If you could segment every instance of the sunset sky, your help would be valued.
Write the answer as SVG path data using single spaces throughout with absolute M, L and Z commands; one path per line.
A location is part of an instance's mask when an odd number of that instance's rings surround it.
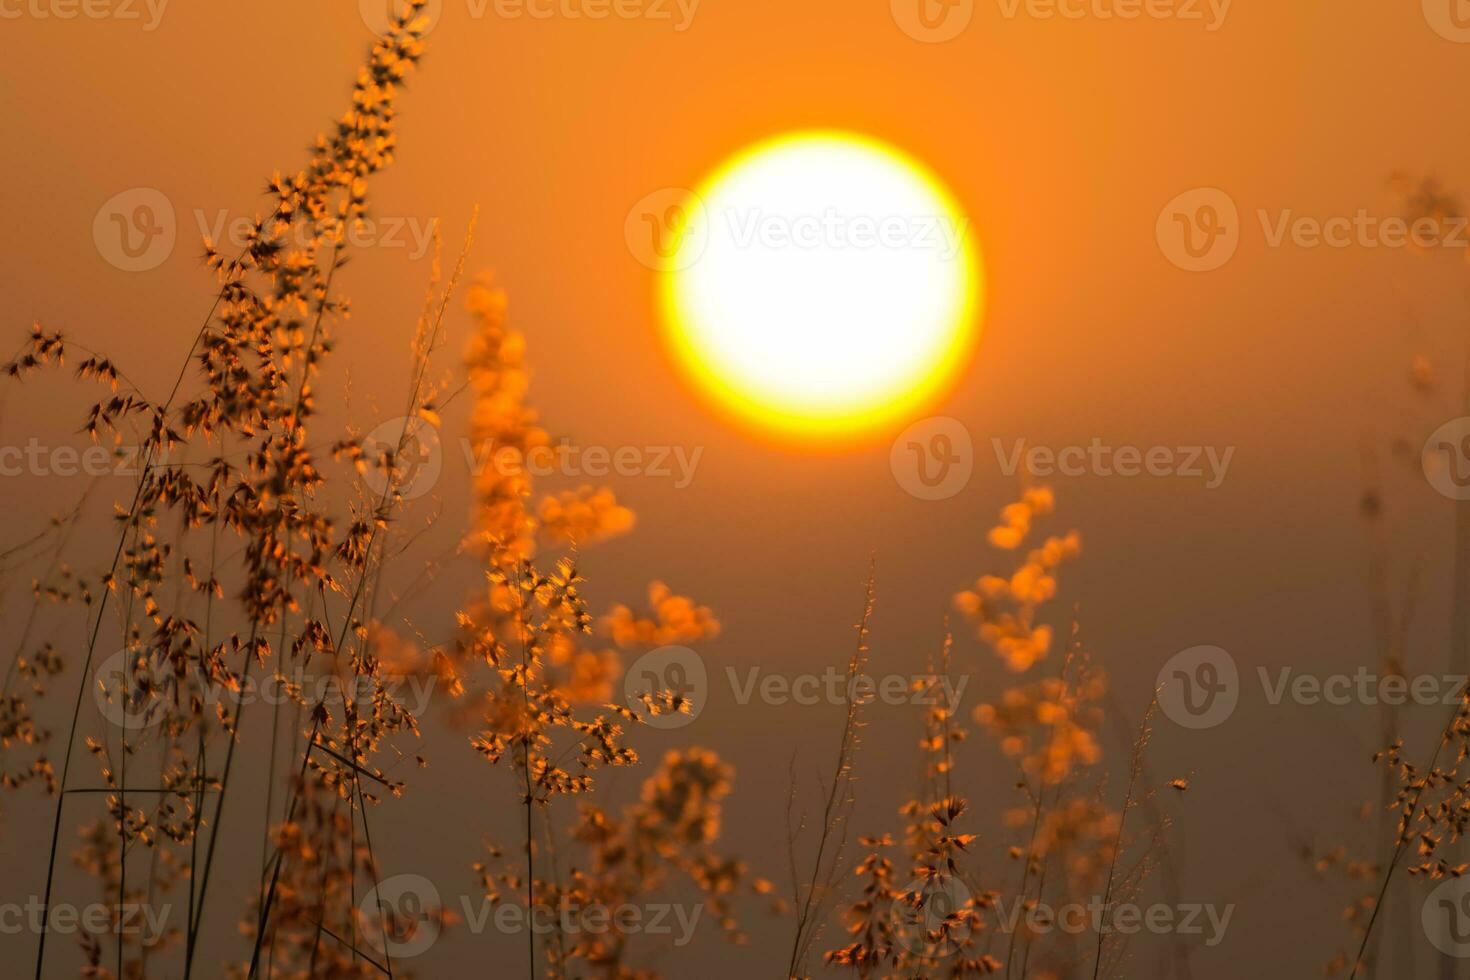
M 1449 193 L 1470 194 L 1470 136 L 1454 100 L 1470 79 L 1470 34 L 1432 1 L 1389 4 L 1181 0 L 958 0 L 959 33 L 939 41 L 905 0 L 625 0 L 604 18 L 593 0 L 443 0 L 399 107 L 397 161 L 373 182 L 377 229 L 339 274 L 353 314 L 339 330 L 319 407 L 331 426 L 368 428 L 403 413 L 410 342 L 432 263 L 428 231 L 437 220 L 450 264 L 479 208 L 468 274 L 491 273 L 527 343 L 533 400 L 547 429 L 575 443 L 667 461 L 664 471 L 597 474 L 637 516 L 637 532 L 588 550 L 581 562 L 594 612 L 642 598 L 654 578 L 714 609 L 723 629 L 704 654 L 715 680 L 697 719 L 675 732 L 640 731 L 632 742 L 652 760 L 677 743 L 712 747 L 737 768 L 725 815 L 726 850 L 784 882 L 790 773 L 813 802 L 837 747 L 841 708 L 741 701 L 726 672 L 818 673 L 846 662 L 870 558 L 877 566 L 871 660 L 884 672 L 921 672 L 953 616 L 957 661 L 977 665 L 962 715 L 1009 681 L 950 600 L 1001 564 L 985 535 L 1021 489 L 1017 454 L 1096 445 L 1197 463 L 1197 471 L 1127 475 L 1116 456 L 1044 478 L 1058 501 L 1049 531 L 1079 530 L 1083 553 L 1062 575 L 1058 629 L 1072 610 L 1130 725 L 1111 731 L 1109 770 L 1126 777 L 1126 739 L 1175 653 L 1206 644 L 1229 650 L 1246 683 L 1229 722 L 1197 731 L 1157 718 L 1148 764 L 1157 779 L 1191 779 L 1174 828 L 1185 896 L 1237 907 L 1225 943 L 1190 956 L 1195 980 L 1240 976 L 1242 963 L 1269 963 L 1268 977 L 1314 976 L 1342 939 L 1339 903 L 1313 880 L 1292 847 L 1357 839 L 1356 807 L 1377 792 L 1378 717 L 1369 705 L 1271 705 L 1259 671 L 1327 674 L 1374 663 L 1368 541 L 1360 514 L 1366 445 L 1378 450 L 1396 592 L 1411 568 L 1424 583 L 1407 651 L 1414 673 L 1446 672 L 1453 507 L 1419 470 L 1423 437 L 1461 412 L 1469 242 L 1395 248 L 1381 223 L 1405 212 L 1391 179 L 1436 175 Z M 300 166 L 312 136 L 333 121 L 372 37 L 373 3 L 133 4 L 138 16 L 60 16 L 42 0 L 0 1 L 5 50 L 1 293 L 17 348 L 34 320 L 112 358 L 148 393 L 166 392 L 214 294 L 200 238 L 260 209 L 265 177 Z M 773 136 L 807 130 L 850 132 L 901 150 L 944 187 L 974 238 L 984 296 L 951 383 L 856 439 L 813 440 L 739 424 L 699 391 L 665 343 L 660 278 L 629 241 L 645 203 L 669 189 L 697 188 L 728 159 Z M 446 895 L 474 887 L 465 856 L 515 829 L 511 782 L 432 717 L 441 750 L 383 825 L 380 858 L 433 878 Z M 443 641 L 482 570 L 453 552 L 470 518 L 467 397 L 443 408 L 442 473 L 411 514 L 419 563 L 443 559 L 431 587 L 416 589 L 402 610 L 428 642 Z M 914 775 L 919 709 L 879 706 L 863 736 L 854 835 L 890 825 Z M 707 936 L 660 962 L 673 976 L 776 977 L 783 968 L 791 923 L 750 911 L 744 948 Z M 921 499 L 897 472 L 896 436 L 932 416 L 956 420 L 971 442 L 968 477 L 942 499 Z M 90 396 L 64 384 L 0 389 L 0 445 L 74 441 Z M 108 244 L 107 203 L 164 200 L 177 244 L 136 272 Z M 42 882 L 51 808 L 36 795 L 7 803 L 0 827 L 3 879 Z M 55 473 L 4 482 L 6 544 L 74 502 L 85 484 Z M 513 940 L 450 934 L 413 965 L 431 977 L 524 953 Z M 1234 253 L 1191 258 L 1174 216 L 1225 203 Z M 1009 794 L 1012 774 L 1000 755 L 978 753 L 966 778 L 973 803 Z M 443 371 L 452 370 L 472 325 L 455 304 Z M 73 565 L 106 564 L 113 539 L 78 539 Z M 0 956 L 28 965 L 35 937 L 0 935 Z M 1443 722 L 1438 709 L 1411 716 L 1407 731 L 1423 746 Z M 1427 399 L 1410 385 L 1416 356 L 1441 382 Z M 1342 247 L 1312 243 L 1312 227 L 1353 225 Z M 642 773 L 604 782 L 611 799 L 635 799 Z M 24 603 L 4 607 L 4 635 L 13 643 Z M 224 914 L 212 924 L 221 942 L 238 941 Z

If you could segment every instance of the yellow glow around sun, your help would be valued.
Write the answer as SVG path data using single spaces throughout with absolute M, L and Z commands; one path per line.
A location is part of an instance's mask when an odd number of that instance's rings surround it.
M 944 393 L 969 356 L 982 301 L 980 254 L 965 216 L 939 181 L 918 163 L 887 144 L 846 132 L 799 132 L 754 145 L 722 165 L 688 198 L 666 213 L 676 235 L 664 269 L 661 298 L 669 344 L 698 385 L 739 416 L 766 429 L 818 439 L 850 439 L 892 427 L 910 418 Z

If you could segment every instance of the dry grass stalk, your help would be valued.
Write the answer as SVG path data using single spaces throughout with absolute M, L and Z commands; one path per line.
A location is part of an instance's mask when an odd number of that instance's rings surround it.
M 805 977 L 811 947 L 820 934 L 834 892 L 844 873 L 842 862 L 848 835 L 848 820 L 854 801 L 855 764 L 862 721 L 861 698 L 850 696 L 846 699 L 844 716 L 833 775 L 826 788 L 816 849 L 810 872 L 804 882 L 793 875 L 793 905 L 796 910 L 796 926 L 788 967 L 788 977 Z M 855 680 L 864 670 L 868 654 L 868 643 L 875 600 L 875 567 L 870 567 L 862 612 L 856 628 L 856 643 L 847 663 L 845 691 L 856 691 Z M 804 821 L 791 825 L 790 812 L 796 789 L 793 781 L 788 807 L 788 845 L 791 866 L 795 867 L 795 844 Z

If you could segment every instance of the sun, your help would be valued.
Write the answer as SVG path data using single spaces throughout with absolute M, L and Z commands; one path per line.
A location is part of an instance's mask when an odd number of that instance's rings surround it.
M 975 342 L 983 297 L 980 251 L 967 219 L 947 189 L 927 168 L 892 146 L 862 135 L 807 130 L 755 144 L 719 166 L 695 191 L 669 206 L 661 217 L 671 235 L 663 254 L 660 303 L 669 347 L 698 388 L 736 416 L 766 430 L 818 441 L 850 441 L 898 427 L 944 395 L 964 366 Z

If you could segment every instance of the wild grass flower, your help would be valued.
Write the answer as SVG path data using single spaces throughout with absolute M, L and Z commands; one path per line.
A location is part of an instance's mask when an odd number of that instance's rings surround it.
M 946 702 L 926 707 L 920 740 L 920 791 L 900 807 L 909 866 L 903 874 L 887 852 L 895 846 L 893 835 L 864 837 L 868 852 L 855 869 L 862 893 L 842 910 L 850 941 L 825 953 L 824 961 L 866 978 L 957 977 L 996 974 L 1035 978 L 1117 975 L 1126 954 L 1118 937 L 1099 934 L 1092 949 L 1066 933 L 1030 925 L 1043 900 L 1082 901 L 1101 893 L 1106 905 L 1136 896 L 1162 852 L 1168 818 L 1156 817 L 1137 830 L 1128 827 L 1128 814 L 1146 809 L 1152 814 L 1155 789 L 1145 784 L 1143 758 L 1151 731 L 1147 719 L 1132 743 L 1128 781 L 1120 811 L 1104 804 L 1103 743 L 1098 730 L 1105 714 L 1106 675 L 1082 646 L 1075 630 L 1055 675 L 1025 680 L 975 710 L 975 719 L 1017 770 L 1018 805 L 990 808 L 997 836 L 1015 841 L 998 849 L 977 825 L 957 754 L 969 745 L 965 729 Z M 1080 553 L 1080 536 L 1068 531 L 1029 551 L 1009 576 L 984 575 L 954 601 L 1010 673 L 1033 673 L 1051 646 L 1051 625 L 1040 621 L 1057 592 L 1056 569 Z M 1049 488 L 1031 488 L 1002 512 L 1002 522 L 986 536 L 992 545 L 1007 553 L 1020 549 L 1056 502 Z M 979 872 L 986 852 L 1019 863 L 1019 880 L 1009 888 L 987 884 Z M 952 671 L 953 642 L 947 634 L 930 672 L 945 677 Z
M 1063 562 L 1077 558 L 1081 549 L 1081 538 L 1075 531 L 1048 538 L 1041 546 L 1030 551 L 1010 576 L 983 575 L 972 588 L 955 595 L 955 607 L 976 626 L 977 633 L 1014 672 L 1022 673 L 1047 656 L 1052 644 L 1052 627 L 1036 620 L 1057 591 L 1057 570 Z M 1002 522 L 990 530 L 987 540 L 1002 550 L 1017 550 L 1029 535 L 1035 519 L 1050 514 L 1056 505 L 1050 488 L 1031 488 L 1016 502 L 1002 509 Z

